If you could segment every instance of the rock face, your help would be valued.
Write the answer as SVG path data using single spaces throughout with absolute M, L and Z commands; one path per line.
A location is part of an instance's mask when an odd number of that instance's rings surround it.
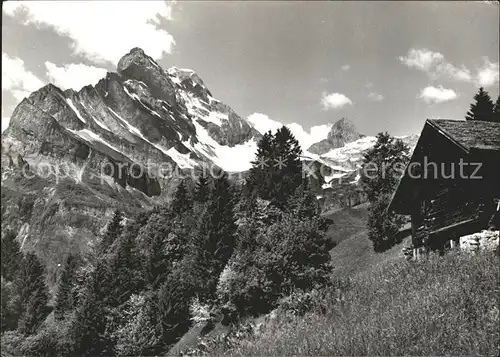
M 117 66 L 117 72 L 122 76 L 145 84 L 149 90 L 151 95 L 158 99 L 166 102 L 172 106 L 176 104 L 175 91 L 173 84 L 168 78 L 158 64 L 145 54 L 143 50 L 139 48 L 134 48 L 127 54 L 120 59 Z
M 361 139 L 364 135 L 360 134 L 355 127 L 352 122 L 345 118 L 343 118 L 335 123 L 332 127 L 326 139 L 312 145 L 308 149 L 309 152 L 320 155 L 324 154 L 333 149 L 339 148 L 343 146 L 348 143 Z
M 174 68 L 165 71 L 140 49 L 134 48 L 119 61 L 116 73 L 109 73 L 94 86 L 88 85 L 77 91 L 71 89 L 64 91 L 51 84 L 44 86 L 19 103 L 12 115 L 9 127 L 2 135 L 2 217 L 3 227 L 19 232 L 18 239 L 25 249 L 35 249 L 49 266 L 48 271 L 55 274 L 55 264 L 63 262 L 68 250 L 84 252 L 99 234 L 117 207 L 129 214 L 168 201 L 180 180 L 204 166 L 213 166 L 229 171 L 243 171 L 249 168 L 261 135 L 245 120 L 240 117 L 228 106 L 214 98 L 199 76 L 193 71 Z

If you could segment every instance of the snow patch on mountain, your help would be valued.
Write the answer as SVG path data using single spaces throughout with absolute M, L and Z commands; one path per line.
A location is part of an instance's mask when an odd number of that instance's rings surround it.
M 206 158 L 225 171 L 232 172 L 239 172 L 249 170 L 252 166 L 251 162 L 255 158 L 255 154 L 257 149 L 257 142 L 254 140 L 250 140 L 242 144 L 236 145 L 232 147 L 221 145 L 214 140 L 209 134 L 205 128 L 195 121 L 194 123 L 198 140 L 196 144 L 192 145 L 190 141 L 183 142 L 184 145 L 198 154 Z
M 190 154 L 181 154 L 178 150 L 173 147 L 166 151 L 166 152 L 178 165 L 181 169 L 190 169 L 194 168 L 197 164 L 195 161 L 190 158 Z
M 115 151 L 115 152 L 123 154 L 121 151 L 98 135 L 88 129 L 76 130 L 69 129 L 67 130 L 85 140 L 86 141 L 95 142 L 99 142 L 105 145 Z
M 75 113 L 80 121 L 81 121 L 85 124 L 86 124 L 86 120 L 82 117 L 80 113 L 74 105 L 72 100 L 70 98 L 66 98 L 66 101 L 71 108 Z
M 353 161 L 357 161 L 364 151 L 374 146 L 377 140 L 376 137 L 368 136 L 346 144 L 342 147 L 333 149 L 325 154 L 321 155 L 322 158 L 332 159 L 338 162 L 343 162 L 348 160 Z

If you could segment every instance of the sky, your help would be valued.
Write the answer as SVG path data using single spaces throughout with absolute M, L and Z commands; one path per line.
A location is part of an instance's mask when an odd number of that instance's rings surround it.
M 231 106 L 238 114 L 263 127 L 273 127 L 278 122 L 300 126 L 308 133 L 320 133 L 328 129 L 328 125 L 344 117 L 352 121 L 361 133 L 369 135 L 388 130 L 392 135 L 406 135 L 420 132 L 426 118 L 463 119 L 480 85 L 496 100 L 499 90 L 499 6 L 497 2 L 357 1 L 306 2 L 292 1 L 194 1 L 184 2 L 140 1 L 39 1 L 27 2 L 9 1 L 2 4 L 2 131 L 17 103 L 31 92 L 50 82 L 64 89 L 79 89 L 86 84 L 94 84 L 109 71 L 115 71 L 118 60 L 133 47 L 141 47 L 164 68 L 174 66 L 196 70 L 216 98 Z

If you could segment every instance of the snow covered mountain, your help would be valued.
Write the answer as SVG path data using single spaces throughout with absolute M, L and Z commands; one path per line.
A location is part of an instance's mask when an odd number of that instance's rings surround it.
M 214 164 L 227 171 L 242 171 L 249 168 L 260 134 L 245 120 L 239 117 L 230 107 L 215 99 L 195 72 L 176 68 L 165 71 L 139 48 L 135 48 L 118 62 L 117 73 L 110 73 L 95 86 L 89 85 L 76 92 L 72 90 L 63 91 L 50 84 L 33 93 L 19 104 L 12 115 L 10 125 L 3 136 L 8 138 L 2 142 L 29 161 L 53 154 L 69 158 L 81 147 L 88 149 L 88 154 L 81 158 L 83 166 L 102 156 L 106 156 L 116 162 L 136 163 L 146 167 L 154 163 L 169 162 L 174 168 L 192 169 L 204 163 Z M 233 157 L 241 158 L 235 161 Z

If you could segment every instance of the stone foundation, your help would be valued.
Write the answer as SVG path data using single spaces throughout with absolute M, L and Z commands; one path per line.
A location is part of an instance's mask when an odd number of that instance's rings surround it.
M 493 250 L 498 249 L 499 245 L 500 237 L 500 231 L 483 230 L 483 231 L 476 233 L 460 237 L 460 249 L 469 251 L 484 250 Z

